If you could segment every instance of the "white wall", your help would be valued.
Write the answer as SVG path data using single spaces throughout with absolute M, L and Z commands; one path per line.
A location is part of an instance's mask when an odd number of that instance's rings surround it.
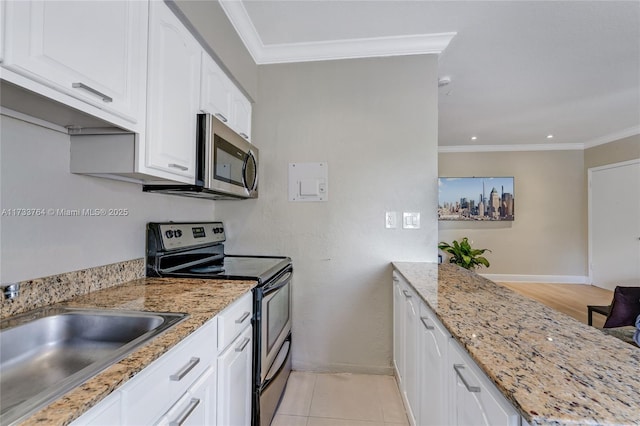
M 0 175 L 0 209 L 32 208 L 39 209 L 126 208 L 130 213 L 123 217 L 10 216 L 5 212 L 0 219 L 0 279 L 2 283 L 20 281 L 143 257 L 145 253 L 145 224 L 149 221 L 180 220 L 208 220 L 214 218 L 214 202 L 164 195 L 143 193 L 139 185 L 92 177 L 70 174 L 69 169 L 69 157 L 70 143 L 68 135 L 2 115 L 0 119 L 1 166 Z
M 216 202 L 216 217 L 225 221 L 228 231 L 227 252 L 290 255 L 293 259 L 295 271 L 293 298 L 294 369 L 391 373 L 392 337 L 392 295 L 390 262 L 394 260 L 436 261 L 437 229 L 436 210 L 437 194 L 437 59 L 434 55 L 405 57 L 350 60 L 259 66 L 258 100 L 254 110 L 254 141 L 260 149 L 260 199 L 240 203 Z M 297 203 L 287 201 L 288 162 L 322 162 L 329 164 L 329 202 Z M 421 211 L 423 227 L 419 230 L 384 229 L 384 211 Z

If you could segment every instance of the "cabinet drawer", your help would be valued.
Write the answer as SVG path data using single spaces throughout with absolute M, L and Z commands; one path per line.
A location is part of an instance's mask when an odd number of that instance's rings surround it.
M 198 377 L 210 366 L 216 363 L 217 319 L 215 317 L 158 360 L 153 363 L 139 374 L 134 380 L 124 385 L 122 389 L 123 419 L 125 424 L 147 424 L 158 419 L 178 398 L 182 396 Z
M 253 301 L 252 292 L 249 292 L 223 311 L 218 316 L 218 353 L 222 352 L 251 322 L 253 311 Z

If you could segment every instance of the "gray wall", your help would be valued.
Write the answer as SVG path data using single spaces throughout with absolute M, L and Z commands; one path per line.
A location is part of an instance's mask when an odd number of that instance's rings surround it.
M 585 231 L 587 222 L 586 177 L 583 172 L 584 154 L 582 150 L 570 151 L 443 153 L 439 155 L 439 176 L 515 176 L 515 218 L 514 222 L 487 223 L 451 222 L 439 221 L 439 239 L 447 242 L 467 236 L 479 248 L 487 248 L 492 250 L 487 256 L 491 263 L 490 269 L 481 268 L 478 272 L 490 274 L 570 276 L 581 277 L 587 276 L 587 240 Z
M 0 283 L 20 281 L 143 257 L 145 252 L 145 224 L 149 221 L 213 219 L 214 202 L 164 195 L 143 193 L 139 185 L 92 177 L 70 174 L 69 169 L 70 140 L 68 135 L 2 115 L 0 119 L 0 156 L 1 160 L 0 181 L 0 209 L 74 209 L 127 208 L 129 215 L 118 217 L 18 216 L 3 214 L 0 220 Z
M 209 1 L 197 0 L 176 0 L 175 3 L 190 22 L 209 45 L 223 64 L 249 96 L 255 100 L 257 93 L 257 66 L 227 17 L 219 2 L 214 0 Z
M 294 368 L 308 370 L 390 373 L 392 349 L 392 297 L 390 260 L 436 261 L 437 226 L 435 206 L 437 198 L 437 57 L 421 56 L 334 61 L 259 66 L 259 91 L 254 122 L 255 143 L 260 149 L 261 186 L 259 200 L 240 203 L 216 202 L 216 214 L 230 229 L 227 251 L 290 255 L 293 259 L 295 270 L 293 297 Z M 329 201 L 316 203 L 287 202 L 288 162 L 329 162 Z M 419 230 L 384 229 L 384 211 L 421 211 L 423 227 Z

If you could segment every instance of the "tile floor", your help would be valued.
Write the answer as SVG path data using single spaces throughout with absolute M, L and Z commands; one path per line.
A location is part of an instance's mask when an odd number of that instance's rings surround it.
M 396 382 L 394 377 L 379 375 L 315 373 L 293 371 L 290 375 L 286 391 L 271 426 L 392 426 L 409 425 Z

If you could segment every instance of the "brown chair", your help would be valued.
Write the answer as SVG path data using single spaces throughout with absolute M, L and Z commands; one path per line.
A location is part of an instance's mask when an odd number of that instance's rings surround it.
M 611 305 L 601 306 L 603 305 L 589 305 L 587 306 L 588 310 L 588 325 L 593 325 L 592 322 L 593 319 L 592 316 L 594 312 L 602 315 L 606 317 L 608 317 L 611 311 Z

